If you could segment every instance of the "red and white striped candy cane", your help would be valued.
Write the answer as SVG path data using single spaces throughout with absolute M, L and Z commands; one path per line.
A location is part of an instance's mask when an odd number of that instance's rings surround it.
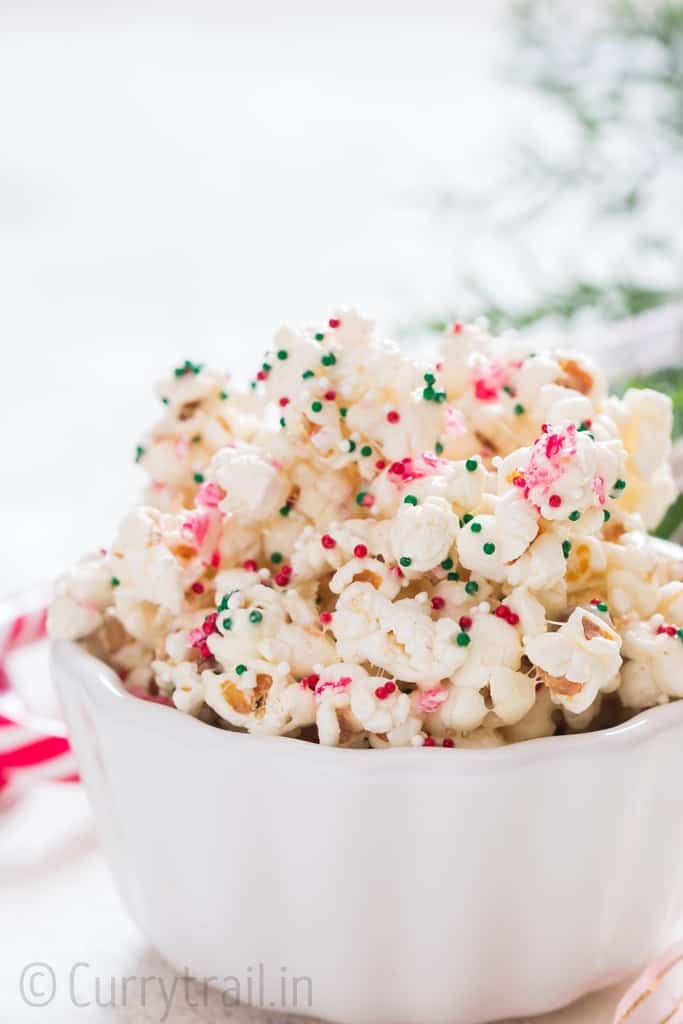
M 8 660 L 13 653 L 23 647 L 45 639 L 47 613 L 45 602 L 47 595 L 44 589 L 32 592 L 5 600 L 0 606 L 0 798 L 3 802 L 25 790 L 36 782 L 48 780 L 64 782 L 78 781 L 75 761 L 61 723 L 41 720 L 23 705 L 13 687 Z

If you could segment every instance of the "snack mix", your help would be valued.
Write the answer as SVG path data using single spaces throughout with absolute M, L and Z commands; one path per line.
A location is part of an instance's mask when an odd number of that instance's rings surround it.
M 683 696 L 683 562 L 659 550 L 648 534 L 677 494 L 668 463 L 672 417 L 670 399 L 652 390 L 628 390 L 623 398 L 610 397 L 593 363 L 575 352 L 533 350 L 516 335 L 493 337 L 481 326 L 456 323 L 444 333 L 435 362 L 410 358 L 393 343 L 375 339 L 372 322 L 344 309 L 318 329 L 281 329 L 247 392 L 238 393 L 224 373 L 187 361 L 159 385 L 163 416 L 137 449 L 136 458 L 149 477 L 143 503 L 126 515 L 110 548 L 85 559 L 59 581 L 50 612 L 51 635 L 76 640 L 115 669 L 130 693 L 167 704 L 217 727 L 349 747 L 484 747 L 613 725 L 644 709 Z

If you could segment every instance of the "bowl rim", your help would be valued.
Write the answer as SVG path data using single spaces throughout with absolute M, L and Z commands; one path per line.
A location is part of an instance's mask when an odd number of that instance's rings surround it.
M 620 725 L 592 732 L 536 738 L 495 748 L 471 749 L 432 747 L 401 747 L 378 750 L 334 747 L 300 741 L 293 737 L 258 735 L 215 728 L 173 707 L 140 699 L 127 691 L 112 668 L 83 649 L 75 641 L 51 640 L 50 645 L 51 663 L 61 677 L 76 677 L 84 685 L 89 697 L 109 714 L 130 720 L 132 714 L 137 728 L 141 724 L 155 734 L 163 733 L 176 741 L 215 755 L 230 752 L 316 762 L 320 767 L 344 764 L 346 772 L 353 761 L 366 775 L 371 763 L 373 771 L 407 769 L 417 778 L 426 771 L 432 777 L 436 767 L 447 768 L 446 777 L 452 777 L 452 773 L 485 774 L 508 771 L 511 767 L 590 756 L 615 756 L 618 751 L 630 751 L 670 729 L 683 726 L 683 699 L 646 709 Z

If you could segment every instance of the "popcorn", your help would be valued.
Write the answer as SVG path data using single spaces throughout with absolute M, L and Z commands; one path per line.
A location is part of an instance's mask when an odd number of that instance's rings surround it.
M 610 398 L 592 362 L 569 351 L 534 352 L 513 333 L 494 339 L 481 324 L 449 326 L 434 362 L 411 360 L 396 344 L 376 339 L 373 322 L 345 309 L 318 327 L 281 329 L 256 367 L 251 387 L 243 393 L 222 373 L 187 359 L 159 384 L 163 415 L 135 451 L 148 480 L 143 501 L 123 519 L 110 550 L 84 560 L 58 581 L 48 620 L 51 634 L 78 641 L 113 667 L 132 694 L 144 693 L 214 726 L 351 748 L 483 748 L 608 725 L 649 706 L 683 697 L 683 565 L 663 557 L 645 535 L 675 495 L 669 466 L 671 402 L 653 391 L 628 391 L 622 399 Z
M 390 536 L 392 549 L 395 561 L 408 570 L 408 575 L 421 574 L 433 569 L 447 556 L 458 530 L 458 519 L 446 499 L 439 497 L 427 497 L 421 502 L 407 494 L 393 519 Z
M 607 690 L 621 668 L 621 638 L 618 633 L 596 615 L 581 608 L 575 608 L 566 623 L 556 631 L 526 639 L 525 654 L 536 668 L 538 677 L 548 688 L 555 703 L 575 713 L 585 711 L 601 690 Z

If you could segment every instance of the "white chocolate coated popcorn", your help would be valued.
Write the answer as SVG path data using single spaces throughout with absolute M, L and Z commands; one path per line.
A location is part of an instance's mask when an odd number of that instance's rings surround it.
M 645 707 L 683 697 L 683 565 L 664 557 L 645 535 L 675 495 L 669 467 L 671 402 L 653 391 L 628 391 L 622 399 L 608 397 L 599 373 L 588 358 L 565 350 L 532 351 L 526 340 L 511 333 L 493 338 L 483 325 L 451 324 L 432 359 L 417 360 L 376 335 L 373 322 L 352 310 L 339 310 L 321 325 L 281 329 L 255 365 L 248 389 L 237 388 L 226 374 L 187 359 L 158 385 L 164 414 L 137 447 L 136 458 L 148 479 L 143 501 L 124 518 L 109 550 L 80 563 L 58 582 L 50 614 L 51 634 L 77 640 L 113 667 L 128 688 L 219 727 L 350 748 L 484 748 L 612 724 Z

